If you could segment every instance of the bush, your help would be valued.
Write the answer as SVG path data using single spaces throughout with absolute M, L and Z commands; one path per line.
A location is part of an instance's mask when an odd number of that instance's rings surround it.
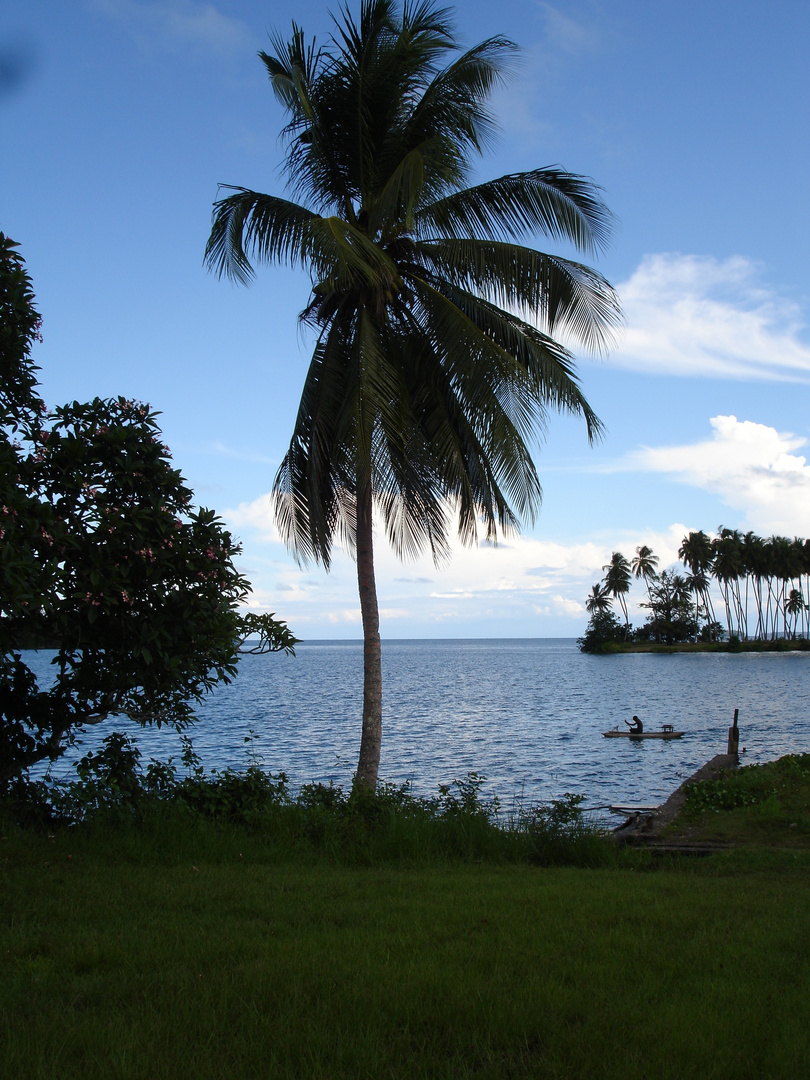
M 784 756 L 776 762 L 747 766 L 727 772 L 715 779 L 689 784 L 686 789 L 685 811 L 690 814 L 731 810 L 739 807 L 760 805 L 788 790 L 798 781 L 805 782 L 810 781 L 810 754 Z
M 577 639 L 577 643 L 581 651 L 597 653 L 607 651 L 606 646 L 625 641 L 630 631 L 609 608 L 605 610 L 594 612 L 590 619 L 583 637 Z
M 483 795 L 484 776 L 474 773 L 439 788 L 438 796 L 414 797 L 409 785 L 379 784 L 374 792 L 356 783 L 348 793 L 333 784 L 305 784 L 294 797 L 285 774 L 269 775 L 254 762 L 246 769 L 205 772 L 188 737 L 184 736 L 180 775 L 172 758 L 166 764 L 153 760 L 145 768 L 134 739 L 114 732 L 105 739 L 101 750 L 86 754 L 76 766 L 77 778 L 69 781 L 15 779 L 0 807 L 4 820 L 11 826 L 52 830 L 58 827 L 83 828 L 98 825 L 113 828 L 123 840 L 125 829 L 153 828 L 177 830 L 184 821 L 195 829 L 208 822 L 214 829 L 246 828 L 284 858 L 320 856 L 333 861 L 369 865 L 380 862 L 481 861 L 594 865 L 608 857 L 602 835 L 581 815 L 582 796 L 567 794 L 551 803 L 522 808 L 501 819 L 498 799 Z

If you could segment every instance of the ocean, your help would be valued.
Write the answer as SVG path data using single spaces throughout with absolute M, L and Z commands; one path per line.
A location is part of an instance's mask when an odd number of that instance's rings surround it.
M 556 798 L 566 792 L 585 795 L 585 806 L 656 805 L 711 757 L 726 750 L 728 728 L 738 708 L 742 762 L 751 764 L 810 749 L 810 653 L 731 653 L 590 655 L 580 653 L 573 639 L 458 640 L 387 640 L 383 642 L 383 739 L 380 779 L 397 784 L 409 781 L 415 794 L 434 795 L 440 786 L 475 772 L 486 778 L 483 791 L 499 798 L 502 808 Z M 235 682 L 218 688 L 199 709 L 199 723 L 189 731 L 196 751 L 206 768 L 243 768 L 255 760 L 271 773 L 286 772 L 293 787 L 313 781 L 349 786 L 358 756 L 362 694 L 362 642 L 314 641 L 299 644 L 296 656 L 244 656 Z M 141 729 L 130 722 L 112 719 L 86 732 L 79 747 L 58 766 L 60 773 L 113 729 L 134 733 L 144 757 L 179 762 L 180 740 L 172 730 Z M 640 716 L 649 731 L 668 723 L 685 732 L 683 739 L 664 742 L 605 739 L 602 734 L 635 714 Z M 38 668 L 47 669 L 48 654 L 35 654 Z

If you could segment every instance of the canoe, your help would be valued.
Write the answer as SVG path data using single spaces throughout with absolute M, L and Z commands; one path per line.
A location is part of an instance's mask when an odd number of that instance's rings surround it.
M 655 739 L 664 740 L 670 740 L 682 737 L 686 733 L 683 731 L 660 731 L 636 733 L 628 731 L 622 731 L 618 729 L 614 729 L 603 733 L 604 737 L 609 738 L 627 738 L 635 740 Z

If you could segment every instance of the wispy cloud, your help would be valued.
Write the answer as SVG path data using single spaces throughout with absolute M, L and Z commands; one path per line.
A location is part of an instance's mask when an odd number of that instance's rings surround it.
M 579 57 L 590 55 L 599 49 L 600 39 L 594 22 L 580 22 L 548 2 L 539 2 L 537 6 L 544 24 L 544 46 L 547 52 L 552 54 Z
M 154 0 L 148 3 L 137 0 L 93 0 L 93 5 L 99 12 L 127 25 L 138 34 L 142 42 L 164 48 L 179 45 L 195 45 L 220 54 L 238 51 L 253 44 L 254 36 L 246 24 L 222 13 L 213 3 L 194 0 Z
M 530 45 L 522 46 L 513 66 L 514 77 L 495 90 L 492 101 L 501 128 L 508 135 L 518 135 L 524 150 L 531 148 L 533 154 L 540 146 L 547 146 L 557 123 L 547 107 L 549 88 L 559 84 L 568 69 L 584 63 L 601 48 L 600 30 L 595 20 L 580 21 L 550 3 L 538 2 L 527 8 L 527 21 L 535 14 L 535 39 Z
M 725 505 L 743 512 L 748 526 L 760 532 L 810 535 L 810 469 L 806 457 L 795 452 L 807 445 L 807 439 L 753 421 L 740 421 L 734 415 L 712 417 L 713 437 L 692 444 L 642 449 L 627 456 L 617 468 L 670 474 L 677 481 L 703 489 L 717 495 Z
M 220 441 L 216 441 L 211 446 L 211 450 L 218 455 L 240 461 L 278 466 L 279 459 L 265 456 L 252 451 L 238 450 L 228 446 Z
M 803 334 L 806 329 L 801 306 L 761 283 L 758 264 L 740 255 L 720 261 L 711 257 L 671 254 L 647 255 L 630 278 L 618 286 L 628 325 L 610 362 L 647 373 L 663 373 L 677 376 L 810 381 L 810 346 Z

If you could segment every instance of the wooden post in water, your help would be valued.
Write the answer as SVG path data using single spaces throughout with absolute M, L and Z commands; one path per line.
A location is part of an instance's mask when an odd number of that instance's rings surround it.
M 734 713 L 733 724 L 728 730 L 728 755 L 738 756 L 739 740 L 738 715 L 739 710 L 735 708 Z

